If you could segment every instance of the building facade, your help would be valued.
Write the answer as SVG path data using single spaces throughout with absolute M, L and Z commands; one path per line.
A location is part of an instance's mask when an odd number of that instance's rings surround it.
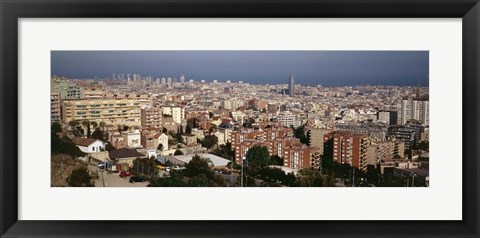
M 401 100 L 403 101 L 398 102 L 397 107 L 398 112 L 397 115 L 397 125 L 404 125 L 408 122 L 414 121 L 419 122 L 423 125 L 429 125 L 429 101 L 406 100 Z
M 337 131 L 331 133 L 324 136 L 324 141 L 333 140 L 333 154 L 333 161 L 342 164 L 349 164 L 352 166 L 362 170 L 366 170 L 367 164 L 367 149 L 370 144 L 368 135 L 362 134 L 355 134 L 348 132 L 343 132 Z
M 61 122 L 61 111 L 60 94 L 58 93 L 51 93 L 51 122 Z
M 289 78 L 288 88 L 289 92 L 289 96 L 295 96 L 295 80 L 293 75 L 290 75 Z
M 145 128 L 157 128 L 157 129 L 162 127 L 162 119 L 163 117 L 161 108 L 143 108 L 145 109 L 141 109 L 141 126 Z
M 164 106 L 163 108 L 162 106 L 162 112 L 164 115 L 171 116 L 174 122 L 181 124 L 182 122 L 185 118 L 185 110 L 183 107 L 177 106 L 171 106 L 173 107 L 168 106 Z
M 287 112 L 282 112 L 277 114 L 277 119 L 279 123 L 279 124 L 285 127 L 290 127 L 295 125 L 296 123 L 296 116 L 290 112 L 286 111 Z
M 325 135 L 330 133 L 331 131 L 332 130 L 316 128 L 311 128 L 313 129 L 309 129 L 307 133 L 309 135 L 310 139 L 310 146 L 313 147 L 319 148 L 319 152 L 321 156 L 322 155 L 324 154 L 324 137 Z
M 293 130 L 290 128 L 272 128 L 262 131 L 235 131 L 231 132 L 231 138 L 232 148 L 235 152 L 235 162 L 241 164 L 245 158 L 248 151 L 255 146 L 262 146 L 267 147 L 270 156 L 276 155 L 283 159 L 283 166 L 296 170 L 310 167 L 319 168 L 321 163 L 320 156 L 320 149 L 315 147 L 310 147 L 301 143 L 299 139 L 293 137 Z
M 77 120 L 86 120 L 100 122 L 104 122 L 108 124 L 118 125 L 137 126 L 141 126 L 141 104 L 137 100 L 127 99 L 106 99 L 102 100 L 67 100 L 63 101 L 62 121 L 67 122 Z

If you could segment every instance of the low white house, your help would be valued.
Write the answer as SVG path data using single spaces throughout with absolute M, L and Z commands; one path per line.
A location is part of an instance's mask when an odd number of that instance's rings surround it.
M 167 135 L 163 133 L 157 133 L 154 137 L 154 138 L 156 141 L 156 142 L 155 148 L 158 148 L 159 144 L 162 144 L 163 146 L 163 151 L 165 151 L 169 150 L 168 141 L 168 135 Z
M 124 137 L 127 143 L 127 146 L 131 148 L 138 148 L 142 147 L 141 142 L 141 134 L 139 130 L 132 130 L 130 131 L 126 131 L 122 132 L 122 134 Z
M 82 152 L 87 153 L 95 153 L 106 150 L 105 149 L 105 143 L 100 140 L 97 139 L 87 138 L 74 137 L 72 140 Z

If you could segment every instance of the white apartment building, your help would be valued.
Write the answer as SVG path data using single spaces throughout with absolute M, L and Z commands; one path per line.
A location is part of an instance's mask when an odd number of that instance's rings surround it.
M 404 100 L 401 100 L 397 105 L 398 116 L 397 119 L 397 124 L 401 125 L 405 125 L 408 121 L 415 120 L 419 122 L 424 125 L 429 125 L 429 101 Z
M 286 112 L 281 112 L 277 114 L 277 116 L 278 122 L 282 125 L 286 127 L 294 126 L 295 125 L 296 117 L 295 115 L 288 111 L 284 111 Z
M 128 147 L 133 148 L 137 148 L 142 147 L 141 142 L 141 134 L 139 130 L 133 130 L 131 131 L 127 131 L 121 132 L 125 140 Z
M 170 106 L 165 106 L 163 107 L 162 108 L 163 114 L 166 115 L 172 116 L 174 122 L 181 124 L 182 120 L 186 119 L 185 118 L 185 109 L 182 107 L 178 106 L 168 107 Z
M 378 114 L 378 121 L 385 123 L 387 123 L 387 125 L 390 121 L 390 112 L 388 111 L 379 111 Z
M 244 112 L 240 111 L 233 111 L 232 110 L 231 115 L 234 121 L 239 122 L 237 123 L 243 124 L 246 120 L 248 118 L 246 114 Z

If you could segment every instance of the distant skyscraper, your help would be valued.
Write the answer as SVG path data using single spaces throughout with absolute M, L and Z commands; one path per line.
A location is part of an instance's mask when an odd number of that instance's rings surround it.
M 185 83 L 185 76 L 182 74 L 181 73 L 180 79 L 180 83 Z
M 288 86 L 289 91 L 289 95 L 291 96 L 295 96 L 295 85 L 294 76 L 292 75 L 290 75 Z

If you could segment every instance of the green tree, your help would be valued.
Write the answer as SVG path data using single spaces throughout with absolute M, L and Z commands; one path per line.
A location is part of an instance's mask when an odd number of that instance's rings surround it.
M 245 173 L 244 176 L 244 182 L 243 180 L 244 186 L 249 187 L 257 187 L 257 185 L 255 177 L 247 173 Z M 236 184 L 241 184 L 241 178 L 240 175 L 237 179 Z
M 51 128 L 51 132 L 54 133 L 58 134 L 58 133 L 62 132 L 62 127 L 58 122 L 54 122 L 53 124 L 52 122 Z
M 213 146 L 217 144 L 218 140 L 218 138 L 214 135 L 207 135 L 201 142 L 202 146 L 208 149 L 212 148 Z
M 78 120 L 71 120 L 73 121 L 69 121 L 68 124 L 69 126 L 74 127 L 79 126 L 80 125 L 80 121 Z
M 175 135 L 176 136 L 172 136 L 179 142 L 177 143 L 183 143 L 184 141 L 184 140 L 182 136 L 182 126 L 180 126 L 179 129 Z
M 169 172 L 168 176 L 166 175 L 162 177 L 158 177 L 151 179 L 148 185 L 146 186 L 151 187 L 183 187 L 187 186 L 187 184 L 184 180 L 184 176 L 182 172 L 183 171 L 172 170 L 174 171 Z
M 186 134 L 190 135 L 192 132 L 192 126 L 189 124 L 186 125 L 185 134 Z
M 274 186 L 278 185 L 293 186 L 295 185 L 295 176 L 292 174 L 287 174 L 282 170 L 278 168 L 274 168 L 264 167 L 258 171 L 258 178 L 262 180 L 265 186 Z
M 107 151 L 111 151 L 117 149 L 109 142 L 108 142 L 105 147 L 105 148 Z
M 248 128 L 252 128 L 254 123 L 255 123 L 255 119 L 250 117 L 244 124 L 243 122 L 243 126 Z
M 167 187 L 168 186 L 172 187 L 173 186 L 181 187 L 185 186 L 194 187 L 207 187 L 226 186 L 225 180 L 222 176 L 215 173 L 212 169 L 211 165 L 208 160 L 201 157 L 197 155 L 195 155 L 190 162 L 185 165 L 185 169 L 182 171 L 175 170 L 170 172 L 170 176 L 161 178 L 156 178 L 151 181 L 149 185 L 150 187 L 163 186 Z M 183 179 L 187 177 L 188 179 Z M 184 181 L 188 180 L 188 182 Z
M 104 137 L 104 133 L 100 128 L 96 128 L 92 134 L 91 133 L 91 138 L 98 139 L 98 140 L 102 140 L 106 139 Z
M 225 145 L 227 153 L 230 157 L 234 157 L 235 156 L 235 152 L 236 151 L 232 150 L 232 146 L 231 142 L 228 141 Z
M 73 170 L 71 175 L 66 179 L 69 187 L 94 187 L 94 182 L 92 176 L 91 176 L 86 168 L 80 168 Z
M 321 157 L 322 161 L 322 170 L 333 171 L 335 171 L 338 164 L 333 161 L 333 140 L 331 139 L 329 140 L 324 142 L 324 155 Z
M 187 124 L 191 126 L 193 128 L 197 128 L 198 126 L 199 120 L 195 117 L 191 117 L 193 118 L 190 118 L 187 120 Z
M 164 144 L 160 143 L 159 144 L 157 148 L 158 150 L 163 151 L 164 146 L 162 145 Z
M 90 127 L 90 121 L 88 120 L 82 120 L 82 125 L 87 128 L 87 138 L 90 138 L 91 134 Z
M 380 187 L 405 187 L 406 183 L 407 185 L 407 180 L 408 179 L 399 177 L 391 176 L 382 176 L 379 184 L 377 185 Z
M 173 146 L 178 144 L 178 141 L 174 138 L 175 139 L 170 139 L 168 140 L 168 144 L 169 146 Z
M 174 153 L 174 155 L 184 155 L 184 153 L 180 150 L 177 149 Z
M 333 181 L 334 180 L 329 179 L 319 171 L 312 168 L 305 168 L 307 169 L 303 169 L 298 172 L 298 176 L 296 178 L 296 185 L 300 187 L 323 187 L 334 186 Z
M 298 127 L 294 130 L 294 137 L 300 139 L 300 142 L 307 145 L 310 145 L 310 138 L 305 135 L 304 129 L 304 125 L 302 125 Z
M 106 125 L 104 121 L 101 121 L 99 124 L 103 131 L 105 131 L 105 125 Z
M 232 159 L 234 155 L 234 151 L 233 154 L 230 148 L 231 147 L 231 143 L 228 142 L 227 144 L 223 145 L 220 145 L 214 149 L 211 153 L 220 157 L 230 160 L 232 160 Z M 230 147 L 227 145 L 228 144 L 230 145 Z
M 248 166 L 254 168 L 259 168 L 264 167 L 268 165 L 270 156 L 269 155 L 268 148 L 264 146 L 255 146 L 251 148 L 250 148 L 246 154 L 246 158 L 248 162 Z
M 80 157 L 85 155 L 72 141 L 69 137 L 65 136 L 64 135 L 61 139 L 56 133 L 51 133 L 51 155 L 64 154 L 70 155 L 71 157 L 75 158 Z
M 210 180 L 209 180 L 205 174 L 200 174 L 200 175 L 193 177 L 189 180 L 188 185 L 192 187 L 210 187 L 214 186 L 214 183 Z
M 207 160 L 203 158 L 198 155 L 194 155 L 188 164 L 185 165 L 185 167 L 184 172 L 186 176 L 191 177 L 197 176 L 201 174 L 208 174 L 213 173 L 213 172 Z
M 272 155 L 270 158 L 269 164 L 272 165 L 278 165 L 283 166 L 284 162 L 283 164 L 283 159 L 277 155 Z
M 378 186 L 380 176 L 380 172 L 379 169 L 375 168 L 375 166 L 373 165 L 367 165 L 366 178 L 368 182 L 368 183 L 372 184 L 376 186 Z

